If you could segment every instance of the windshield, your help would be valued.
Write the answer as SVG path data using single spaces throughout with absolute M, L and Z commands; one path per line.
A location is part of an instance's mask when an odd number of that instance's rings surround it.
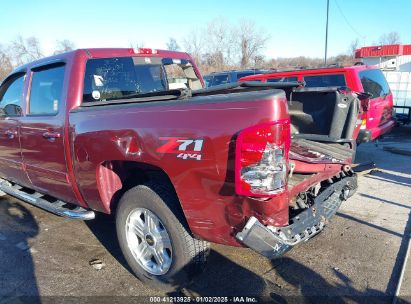
M 107 58 L 91 59 L 87 61 L 84 81 L 83 98 L 83 102 L 89 102 L 104 101 L 137 97 L 142 94 L 161 92 L 178 89 L 197 89 L 202 88 L 201 83 L 194 71 L 193 66 L 187 60 L 153 57 L 115 57 Z

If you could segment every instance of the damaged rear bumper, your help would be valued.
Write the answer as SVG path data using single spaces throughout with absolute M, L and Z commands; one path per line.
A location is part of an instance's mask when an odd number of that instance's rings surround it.
M 291 224 L 287 226 L 281 227 L 265 226 L 254 217 L 250 218 L 241 232 L 237 233 L 236 238 L 248 247 L 268 258 L 275 258 L 282 255 L 294 246 L 311 238 L 323 230 L 328 221 L 338 210 L 342 202 L 352 195 L 355 191 L 357 187 L 357 179 L 354 173 L 344 177 L 338 181 L 329 185 L 317 195 L 314 200 L 314 204 L 290 220 Z

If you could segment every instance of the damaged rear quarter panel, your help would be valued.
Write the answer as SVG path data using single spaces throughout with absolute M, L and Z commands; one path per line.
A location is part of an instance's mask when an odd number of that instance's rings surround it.
M 100 166 L 109 160 L 124 161 L 131 161 L 150 165 L 161 169 L 168 175 L 176 191 L 191 230 L 197 236 L 209 241 L 232 245 L 240 245 L 234 237 L 233 229 L 244 225 L 246 216 L 252 215 L 276 219 L 272 224 L 283 225 L 288 224 L 288 198 L 286 194 L 265 202 L 250 199 L 236 195 L 234 191 L 234 151 L 236 134 L 241 130 L 250 126 L 288 117 L 286 101 L 283 93 L 270 94 L 263 93 L 261 100 L 229 102 L 213 102 L 214 96 L 202 98 L 207 102 L 158 102 L 85 108 L 72 111 L 70 115 L 70 124 L 74 134 L 72 143 L 74 152 L 75 172 L 79 188 L 91 209 L 109 213 L 111 196 L 121 187 L 120 179 L 108 169 Z M 202 141 L 201 159 L 177 157 L 180 153 L 165 153 L 161 150 L 170 138 L 178 138 L 183 140 L 180 144 L 185 144 L 188 154 L 196 155 L 194 140 Z M 175 144 L 170 144 L 169 151 L 178 150 Z M 185 138 L 194 142 L 184 143 Z M 246 100 L 248 94 L 242 94 Z

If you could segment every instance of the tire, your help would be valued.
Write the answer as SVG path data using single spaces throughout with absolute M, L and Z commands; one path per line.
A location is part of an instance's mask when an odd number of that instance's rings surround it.
M 152 288 L 170 291 L 181 289 L 189 284 L 195 276 L 203 270 L 209 253 L 209 243 L 195 239 L 191 235 L 175 192 L 165 187 L 152 183 L 133 187 L 124 193 L 119 202 L 116 215 L 116 227 L 118 240 L 124 256 L 137 278 Z M 129 227 L 136 227 L 141 227 L 130 231 Z M 146 227 L 156 227 L 151 229 Z M 153 238 L 149 238 L 151 233 Z M 155 248 L 163 248 L 158 250 Z

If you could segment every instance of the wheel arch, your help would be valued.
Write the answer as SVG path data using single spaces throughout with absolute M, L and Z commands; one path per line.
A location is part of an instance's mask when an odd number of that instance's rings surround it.
M 123 194 L 128 190 L 135 186 L 152 182 L 158 183 L 169 188 L 177 197 L 181 210 L 184 214 L 180 201 L 170 178 L 164 170 L 157 166 L 141 162 L 118 160 L 108 160 L 101 163 L 97 168 L 96 177 L 98 189 L 105 213 L 115 214 L 118 202 Z

